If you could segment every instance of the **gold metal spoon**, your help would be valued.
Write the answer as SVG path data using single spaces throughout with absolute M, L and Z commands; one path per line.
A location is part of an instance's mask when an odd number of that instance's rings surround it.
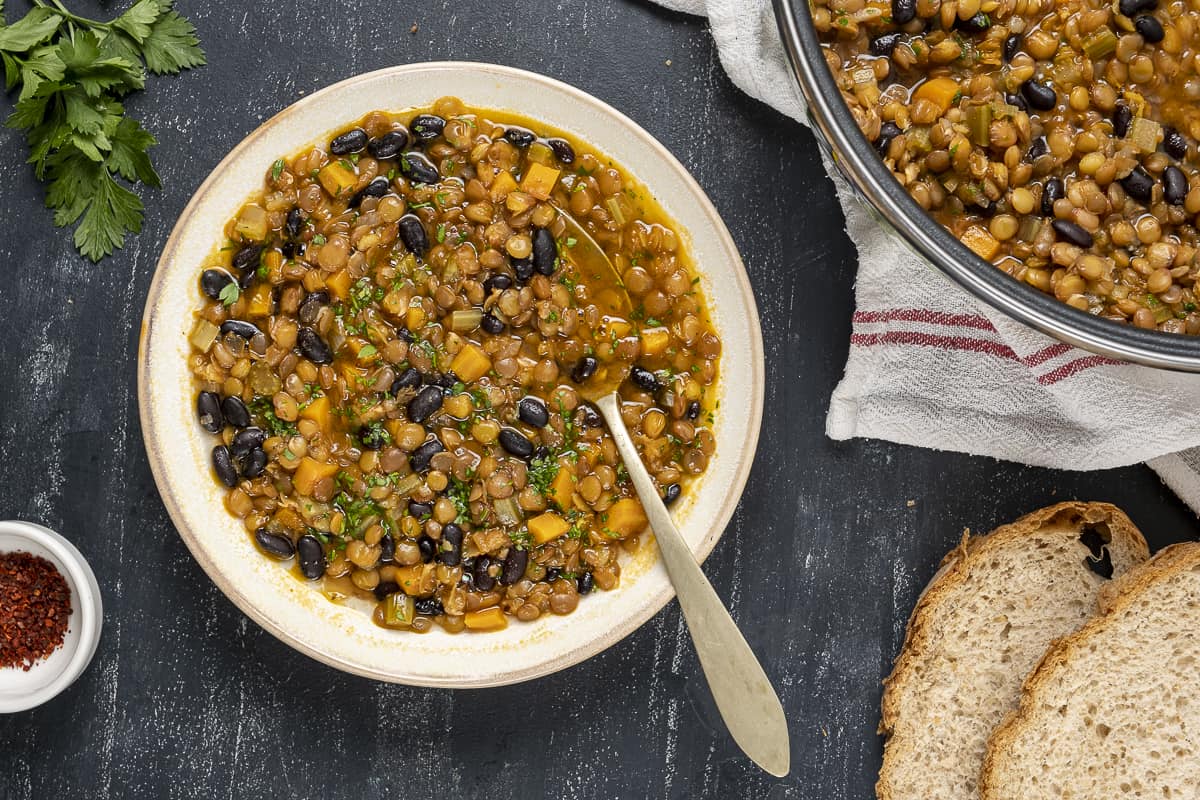
M 606 364 L 580 386 L 580 394 L 595 404 L 606 422 L 645 511 L 679 601 L 706 678 L 721 715 L 735 741 L 752 760 L 770 774 L 781 777 L 790 771 L 790 746 L 786 718 L 781 703 L 766 674 L 675 525 L 637 451 L 620 413 L 621 400 L 616 390 L 628 374 L 622 365 Z M 628 317 L 633 306 L 618 272 L 589 232 L 563 209 L 558 209 L 574 242 L 564 253 L 588 284 L 602 293 L 597 305 L 615 317 Z

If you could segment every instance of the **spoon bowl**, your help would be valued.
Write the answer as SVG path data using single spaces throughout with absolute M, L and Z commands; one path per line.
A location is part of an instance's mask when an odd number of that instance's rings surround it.
M 632 303 L 621 276 L 603 249 L 582 224 L 564 209 L 554 206 L 565 225 L 568 237 L 566 247 L 562 249 L 562 256 L 573 265 L 589 288 L 594 302 L 605 313 L 624 320 L 632 313 Z

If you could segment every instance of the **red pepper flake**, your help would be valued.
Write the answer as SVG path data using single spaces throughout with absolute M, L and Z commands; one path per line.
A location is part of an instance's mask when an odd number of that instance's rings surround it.
M 72 611 L 70 590 L 66 581 L 53 564 L 46 559 L 23 552 L 0 554 L 0 668 L 19 667 L 28 672 L 35 662 L 48 656 L 62 645 Z

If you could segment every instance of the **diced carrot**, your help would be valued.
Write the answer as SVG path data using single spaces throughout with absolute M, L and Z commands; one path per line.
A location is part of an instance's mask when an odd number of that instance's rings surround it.
M 511 173 L 505 171 L 498 174 L 493 181 L 490 188 L 490 196 L 493 202 L 499 202 L 505 199 L 507 195 L 517 188 L 517 184 Z
M 338 464 L 318 461 L 306 456 L 302 460 L 294 475 L 292 480 L 294 488 L 302 495 L 310 496 L 316 483 L 324 478 L 333 477 L 339 470 Z
M 347 362 L 340 363 L 340 368 L 342 376 L 347 383 L 353 390 L 357 390 L 361 385 L 360 381 L 365 380 L 368 374 L 368 370 L 358 367 L 352 362 Z
M 311 400 L 300 412 L 300 417 L 311 420 L 317 423 L 322 431 L 327 433 L 331 430 L 332 416 L 331 404 L 327 396 L 323 395 Z
M 562 171 L 536 163 L 531 163 L 528 168 L 521 182 L 520 186 L 523 191 L 541 200 L 548 200 L 552 191 L 560 176 Z
M 450 370 L 464 382 L 469 383 L 476 381 L 488 373 L 492 365 L 489 357 L 480 347 L 472 343 L 468 343 L 455 355 L 450 364 Z
M 914 91 L 913 101 L 924 99 L 934 104 L 939 110 L 939 114 L 944 114 L 954 101 L 955 97 L 960 95 L 960 90 L 956 81 L 948 77 L 940 77 L 927 80 Z
M 471 630 L 488 631 L 503 629 L 507 627 L 507 620 L 502 609 L 498 605 L 489 608 L 466 613 L 464 617 L 465 627 Z
M 395 568 L 395 579 L 403 592 L 408 595 L 413 596 L 423 595 L 431 591 L 436 582 L 433 573 L 436 568 L 435 564 L 418 564 Z
M 259 282 L 255 287 L 249 296 L 247 310 L 248 317 L 263 317 L 269 315 L 271 311 L 273 287 L 269 283 Z
M 349 291 L 351 283 L 351 276 L 348 270 L 343 269 L 326 278 L 325 283 L 326 287 L 338 300 L 345 301 L 349 296 Z
M 989 261 L 994 257 L 1000 246 L 1000 242 L 990 234 L 988 230 L 981 226 L 975 225 L 968 228 L 962 235 L 961 241 L 983 259 Z
M 406 327 L 411 331 L 416 331 L 424 325 L 426 317 L 423 307 L 419 305 L 414 304 L 409 306 L 406 313 Z
M 623 498 L 612 505 L 607 513 L 607 518 L 604 522 L 604 529 L 616 534 L 622 539 L 639 534 L 644 531 L 648 524 L 648 520 L 639 501 L 633 498 Z
M 350 191 L 356 185 L 358 178 L 354 171 L 338 160 L 331 163 L 322 168 L 318 174 L 318 180 L 326 191 L 336 198 Z
M 646 329 L 642 330 L 640 335 L 641 341 L 641 350 L 643 355 L 650 356 L 655 356 L 661 354 L 666 348 L 670 339 L 670 335 L 668 329 L 661 327 Z
M 263 255 L 262 261 L 262 265 L 265 269 L 267 280 L 271 284 L 276 285 L 283 282 L 282 267 L 283 269 L 283 259 L 282 252 L 278 250 L 271 250 Z
M 538 545 L 544 544 L 560 537 L 570 529 L 570 523 L 556 513 L 547 511 L 528 521 L 528 531 Z
M 572 466 L 564 459 L 559 461 L 559 469 L 550 485 L 550 498 L 561 510 L 569 510 L 572 506 L 571 501 L 576 482 Z

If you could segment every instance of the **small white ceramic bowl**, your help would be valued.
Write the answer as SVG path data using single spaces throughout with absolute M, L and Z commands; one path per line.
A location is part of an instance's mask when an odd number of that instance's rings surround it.
M 382 629 L 357 609 L 336 605 L 257 552 L 241 524 L 224 510 L 224 490 L 213 478 L 209 464 L 213 438 L 197 425 L 187 337 L 202 299 L 197 283 L 204 259 L 220 241 L 224 225 L 260 183 L 275 159 L 328 140 L 330 133 L 377 109 L 397 111 L 428 105 L 443 95 L 459 96 L 469 106 L 518 112 L 574 135 L 623 166 L 651 192 L 677 224 L 691 252 L 723 346 L 717 395 L 716 450 L 708 468 L 673 510 L 678 525 L 699 559 L 707 556 L 733 514 L 753 461 L 763 409 L 764 356 L 755 300 L 736 247 L 715 209 L 681 164 L 656 140 L 621 113 L 573 87 L 529 72 L 493 65 L 457 62 L 407 65 L 362 75 L 317 92 L 279 113 L 244 140 L 219 164 L 187 206 L 165 248 L 147 299 L 139 357 L 139 405 L 149 460 L 167 510 L 192 554 L 222 591 L 256 622 L 294 648 L 337 668 L 381 680 L 431 686 L 476 687 L 505 684 L 538 677 L 582 661 L 625 637 L 661 609 L 674 594 L 653 546 L 645 546 L 624 565 L 619 588 L 590 595 L 568 617 L 548 616 L 487 634 L 447 634 L 438 627 L 422 635 Z
M 62 536 L 40 525 L 17 521 L 0 521 L 0 553 L 26 552 L 49 560 L 64 577 L 70 589 L 72 609 L 63 644 L 48 657 L 35 663 L 27 672 L 19 667 L 0 668 L 0 713 L 14 713 L 31 709 L 48 701 L 69 687 L 83 672 L 91 661 L 99 642 L 103 616 L 101 595 L 94 573 L 78 549 Z

